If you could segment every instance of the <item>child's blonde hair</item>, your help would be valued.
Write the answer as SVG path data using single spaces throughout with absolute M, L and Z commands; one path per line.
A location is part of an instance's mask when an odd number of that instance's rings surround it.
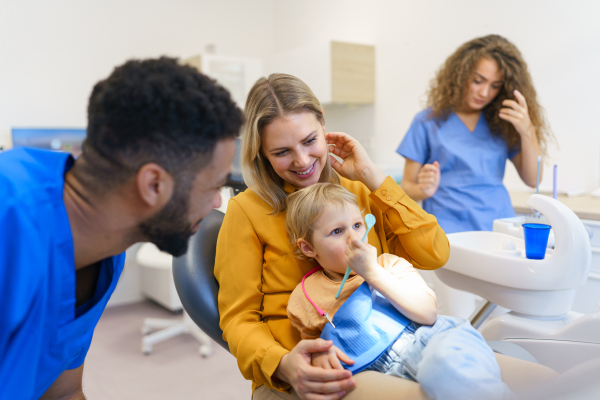
M 313 246 L 312 238 L 314 230 L 314 223 L 321 215 L 326 207 L 333 205 L 340 207 L 344 207 L 348 204 L 352 204 L 360 208 L 358 201 L 357 196 L 341 186 L 333 183 L 315 183 L 315 184 L 295 192 L 287 197 L 286 229 L 296 256 L 302 259 L 309 259 L 302 252 L 298 245 L 298 240 L 301 238 Z

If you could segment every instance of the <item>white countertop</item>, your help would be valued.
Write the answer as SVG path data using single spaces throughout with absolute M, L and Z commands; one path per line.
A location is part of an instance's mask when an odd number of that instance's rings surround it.
M 565 195 L 559 195 L 557 199 L 575 212 L 576 215 L 581 219 L 586 219 L 600 221 L 600 198 L 587 195 L 570 197 Z M 530 213 L 531 209 L 526 204 L 527 199 L 534 193 L 531 192 L 509 192 L 513 207 L 517 213 Z M 545 193 L 541 193 L 539 194 L 551 196 L 551 194 Z

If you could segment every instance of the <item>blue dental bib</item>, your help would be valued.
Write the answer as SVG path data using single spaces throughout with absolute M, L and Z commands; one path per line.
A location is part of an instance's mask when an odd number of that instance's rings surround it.
M 326 340 L 332 340 L 333 344 L 355 361 L 355 365 L 347 365 L 343 362 L 344 367 L 355 374 L 363 370 L 376 360 L 387 348 L 393 344 L 411 321 L 403 315 L 385 298 L 381 294 L 364 282 L 354 292 L 338 310 L 333 317 L 333 322 L 336 328 L 333 328 L 331 324 L 326 324 L 320 337 Z

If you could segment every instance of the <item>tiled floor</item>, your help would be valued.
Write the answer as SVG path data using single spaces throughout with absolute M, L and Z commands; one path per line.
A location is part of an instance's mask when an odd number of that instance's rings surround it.
M 104 313 L 96 329 L 91 347 L 86 359 L 84 369 L 84 392 L 89 400 L 129 400 L 133 399 L 156 400 L 172 399 L 179 400 L 195 399 L 234 400 L 246 400 L 251 398 L 251 383 L 242 377 L 233 356 L 215 343 L 213 355 L 205 359 L 200 356 L 198 350 L 198 342 L 189 335 L 182 335 L 155 345 L 151 355 L 146 356 L 141 353 L 140 348 L 141 337 L 140 328 L 145 317 L 162 318 L 181 318 L 150 301 L 135 304 L 109 308 Z

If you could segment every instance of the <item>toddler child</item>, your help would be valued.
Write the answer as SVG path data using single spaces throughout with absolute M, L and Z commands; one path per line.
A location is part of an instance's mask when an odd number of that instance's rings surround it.
M 286 228 L 297 256 L 315 259 L 319 266 L 309 273 L 291 294 L 286 311 L 291 322 L 300 332 L 303 339 L 321 338 L 333 341 L 334 345 L 328 352 L 312 354 L 312 364 L 324 368 L 346 368 L 355 373 L 365 370 L 372 370 L 417 381 L 432 399 L 500 399 L 512 397 L 512 393 L 502 381 L 498 364 L 492 351 L 483 338 L 466 320 L 438 315 L 435 294 L 426 284 L 415 268 L 406 260 L 391 254 L 382 254 L 378 257 L 374 247 L 360 241 L 366 230 L 356 196 L 341 186 L 328 183 L 318 183 L 293 193 L 288 198 Z M 339 297 L 335 297 L 348 265 L 353 270 Z

